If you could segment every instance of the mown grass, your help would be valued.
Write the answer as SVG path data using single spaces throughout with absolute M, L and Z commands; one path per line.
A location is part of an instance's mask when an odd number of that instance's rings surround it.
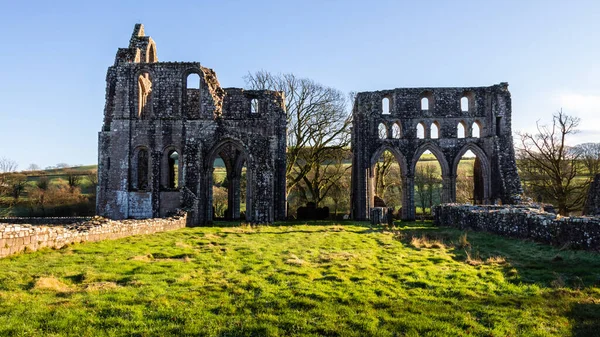
M 60 250 L 47 250 L 0 259 L 0 335 L 37 336 L 100 336 L 115 335 L 138 336 L 367 336 L 465 336 L 597 336 L 600 326 L 600 255 L 558 249 L 523 241 L 506 239 L 483 233 L 464 233 L 453 229 L 433 227 L 430 223 L 411 223 L 387 230 L 370 228 L 362 223 L 335 224 L 330 222 L 318 222 L 309 225 L 284 223 L 280 225 L 253 227 L 245 226 L 194 228 L 111 241 L 73 245 Z

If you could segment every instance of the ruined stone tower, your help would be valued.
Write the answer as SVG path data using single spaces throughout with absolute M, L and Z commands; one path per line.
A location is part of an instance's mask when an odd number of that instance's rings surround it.
M 416 165 L 421 155 L 429 150 L 437 159 L 441 167 L 442 183 L 442 202 L 454 202 L 456 198 L 456 182 L 459 160 L 469 150 L 476 156 L 474 171 L 474 203 L 485 204 L 500 200 L 504 203 L 518 203 L 522 189 L 516 166 L 511 127 L 511 99 L 507 82 L 488 87 L 460 88 L 403 88 L 357 94 L 353 109 L 352 148 L 353 154 L 352 181 L 352 204 L 353 218 L 362 220 L 369 218 L 369 210 L 374 204 L 374 167 L 381 154 L 387 150 L 393 154 L 401 168 L 403 198 L 402 219 L 415 220 L 415 196 L 414 188 Z
M 155 42 L 144 34 L 144 26 L 137 23 L 127 48 L 118 49 L 114 64 L 107 71 L 106 102 L 102 129 L 99 135 L 97 214 L 114 219 L 161 217 L 181 207 L 191 211 L 192 224 L 196 225 L 210 222 L 213 218 L 212 202 L 213 166 L 216 158 L 221 157 L 227 170 L 228 194 L 228 219 L 240 219 L 240 180 L 242 167 L 246 166 L 246 220 L 253 222 L 270 222 L 285 218 L 286 114 L 282 92 L 245 90 L 237 88 L 221 88 L 214 71 L 195 62 L 158 62 Z M 196 87 L 190 85 L 195 77 L 197 82 Z

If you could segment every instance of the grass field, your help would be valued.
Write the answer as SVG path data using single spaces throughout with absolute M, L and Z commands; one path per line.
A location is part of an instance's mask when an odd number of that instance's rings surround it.
M 47 250 L 0 259 L 0 336 L 98 336 L 109 335 L 138 336 L 399 336 L 465 336 L 597 336 L 600 329 L 600 255 L 556 249 L 541 245 L 484 234 L 437 228 L 428 223 L 410 223 L 393 230 L 372 229 L 361 223 L 335 224 L 329 221 L 310 225 L 294 224 L 254 227 L 245 226 L 190 228 L 148 236 L 139 236 L 113 241 L 72 245 L 60 250 Z

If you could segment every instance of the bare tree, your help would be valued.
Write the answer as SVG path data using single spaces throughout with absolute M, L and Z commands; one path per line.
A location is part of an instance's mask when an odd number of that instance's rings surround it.
M 414 182 L 416 189 L 416 194 L 421 206 L 424 215 L 427 208 L 431 209 L 441 190 L 440 186 L 441 182 L 441 178 L 438 165 L 430 163 L 424 163 L 420 165 L 417 165 Z
M 10 194 L 11 189 L 10 182 L 9 183 L 11 173 L 16 171 L 18 166 L 16 162 L 12 160 L 5 157 L 0 157 L 0 195 L 5 195 Z
M 79 172 L 75 170 L 71 169 L 66 171 L 67 181 L 69 187 L 72 192 L 80 185 L 83 179 L 83 175 Z
M 32 163 L 27 167 L 26 171 L 36 171 L 41 170 L 41 167 L 38 165 L 34 163 Z
M 27 184 L 27 177 L 25 174 L 17 173 L 13 173 L 8 176 L 7 180 L 11 196 L 13 197 L 16 203 L 24 191 Z
M 574 149 L 587 169 L 589 174 L 593 176 L 596 174 L 600 173 L 600 143 L 585 143 L 574 146 Z
M 7 173 L 14 172 L 18 169 L 18 164 L 13 160 L 9 159 L 5 157 L 1 157 L 3 158 L 0 158 L 0 173 Z
M 85 173 L 85 176 L 89 182 L 91 188 L 94 192 L 95 193 L 97 185 L 98 185 L 98 173 L 97 169 L 93 170 L 90 170 Z
M 520 133 L 520 145 L 518 149 L 518 162 L 522 178 L 529 193 L 533 193 L 535 198 L 539 200 L 554 203 L 561 215 L 568 215 L 571 211 L 581 209 L 585 196 L 585 187 L 587 182 L 582 183 L 574 179 L 582 172 L 579 165 L 580 154 L 567 146 L 567 138 L 576 132 L 580 121 L 579 118 L 567 115 L 560 110 L 552 116 L 552 126 L 542 125 L 538 121 L 536 134 Z
M 348 97 L 338 90 L 324 86 L 309 79 L 298 77 L 292 74 L 274 74 L 264 71 L 258 71 L 245 77 L 247 87 L 256 90 L 274 90 L 284 92 L 287 112 L 287 165 L 286 169 L 287 183 L 287 195 L 299 184 L 304 182 L 305 186 L 298 188 L 305 191 L 308 200 L 313 201 L 317 203 L 325 197 L 329 188 L 320 186 L 321 182 L 330 182 L 330 179 L 322 180 L 323 174 L 332 171 L 330 167 L 322 168 L 332 157 L 332 153 L 346 149 L 350 142 L 350 135 L 349 128 L 351 120 L 346 108 Z

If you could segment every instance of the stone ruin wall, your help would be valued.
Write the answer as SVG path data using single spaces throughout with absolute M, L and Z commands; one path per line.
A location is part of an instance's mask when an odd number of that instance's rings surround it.
M 240 181 L 243 167 L 246 167 L 247 190 L 245 221 L 265 223 L 286 219 L 285 180 L 286 158 L 286 116 L 283 93 L 265 90 L 246 90 L 239 88 L 221 88 L 214 71 L 196 62 L 158 62 L 155 41 L 144 33 L 144 25 L 136 24 L 128 48 L 119 48 L 114 63 L 107 71 L 106 101 L 103 125 L 99 135 L 97 214 L 114 219 L 163 217 L 180 208 L 190 211 L 191 225 L 207 224 L 213 220 L 213 166 L 216 158 L 221 156 L 227 169 L 229 220 L 241 219 Z M 191 76 L 199 78 L 199 85 L 187 86 Z M 170 158 L 175 154 L 179 157 L 177 166 Z
M 49 224 L 39 225 L 43 219 L 12 218 L 0 218 L 0 258 L 26 251 L 34 251 L 44 248 L 51 248 L 58 249 L 73 243 L 93 242 L 111 239 L 117 239 L 142 234 L 149 234 L 184 228 L 188 220 L 188 214 L 180 211 L 178 214 L 167 218 L 157 218 L 141 220 L 126 220 L 116 221 L 99 217 L 91 219 L 87 218 L 52 218 L 48 219 Z M 29 220 L 34 220 L 27 224 L 23 224 Z
M 532 204 L 495 206 L 491 205 L 476 206 L 453 204 L 444 204 L 433 207 L 434 225 L 453 227 L 464 230 L 484 231 L 504 236 L 531 240 L 560 247 L 567 247 L 573 249 L 582 249 L 600 252 L 600 217 L 565 217 L 552 213 L 546 212 L 538 205 Z
M 442 183 L 442 203 L 456 202 L 456 182 L 459 160 L 468 151 L 473 152 L 479 161 L 479 177 L 475 180 L 476 190 L 475 204 L 491 204 L 500 199 L 504 205 L 519 203 L 522 188 L 517 169 L 513 144 L 511 124 L 512 113 L 511 98 L 507 82 L 487 87 L 435 88 L 407 88 L 357 93 L 353 109 L 352 142 L 353 161 L 352 172 L 352 215 L 355 220 L 369 219 L 370 209 L 375 207 L 374 165 L 385 150 L 390 151 L 395 157 L 401 169 L 403 193 L 402 220 L 415 220 L 415 198 L 414 185 L 417 161 L 425 151 L 430 151 L 437 159 L 441 167 Z M 464 126 L 464 137 L 458 137 L 458 124 Z M 418 137 L 417 128 L 420 124 L 424 130 L 423 138 Z M 473 134 L 474 124 L 479 127 L 479 136 Z M 433 137 L 434 126 L 438 129 L 438 137 Z M 466 99 L 465 107 L 460 103 Z

